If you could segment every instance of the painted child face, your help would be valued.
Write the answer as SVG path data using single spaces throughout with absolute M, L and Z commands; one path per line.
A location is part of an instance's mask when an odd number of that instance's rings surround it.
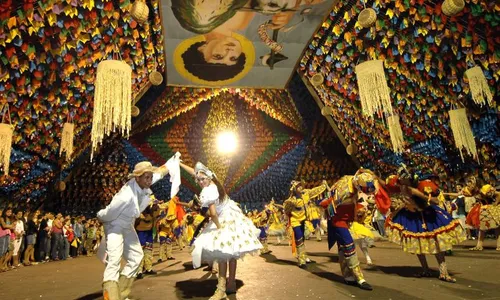
M 213 39 L 198 48 L 198 51 L 202 52 L 205 60 L 207 63 L 218 64 L 222 64 L 230 66 L 236 64 L 239 57 L 242 53 L 242 47 L 240 42 L 236 39 L 232 37 L 225 37 Z

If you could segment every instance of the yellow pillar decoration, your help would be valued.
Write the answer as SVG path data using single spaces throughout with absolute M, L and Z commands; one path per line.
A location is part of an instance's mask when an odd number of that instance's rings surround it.
M 465 72 L 465 76 L 466 76 L 469 82 L 470 91 L 474 102 L 479 105 L 483 105 L 487 103 L 488 105 L 493 106 L 493 96 L 487 82 L 482 69 L 478 66 L 469 69 Z
M 8 105 L 9 104 L 5 104 L 6 110 L 2 117 L 2 121 L 0 124 L 0 166 L 3 166 L 4 175 L 8 175 L 10 163 L 10 158 L 11 154 L 12 146 L 13 126 L 11 125 L 10 112 Z M 4 123 L 4 121 L 6 114 L 10 123 Z M 1 113 L 3 110 L 3 106 L 0 110 Z
M 61 139 L 60 152 L 60 156 L 64 151 L 66 155 L 66 161 L 70 161 L 73 152 L 74 130 L 74 124 L 72 123 L 64 123 L 63 128 Z
M 131 126 L 132 79 L 132 70 L 130 66 L 124 62 L 119 60 L 107 60 L 99 63 L 96 76 L 93 119 L 91 136 L 92 144 L 91 159 L 92 161 L 94 152 L 101 143 L 105 135 L 108 135 L 118 129 L 124 136 L 128 138 Z
M 465 108 L 449 110 L 450 123 L 454 138 L 456 146 L 459 150 L 463 162 L 464 161 L 463 152 L 464 148 L 474 159 L 478 159 L 478 158 L 475 140 L 467 117 Z
M 402 153 L 404 150 L 404 142 L 403 133 L 401 128 L 399 115 L 395 114 L 394 114 L 387 117 L 387 122 L 388 124 L 391 141 L 393 147 L 393 151 L 396 153 Z
M 389 90 L 385 76 L 384 66 L 382 60 L 370 60 L 357 65 L 355 69 L 363 114 L 369 116 L 373 116 L 381 110 L 388 115 L 392 114 L 392 107 Z

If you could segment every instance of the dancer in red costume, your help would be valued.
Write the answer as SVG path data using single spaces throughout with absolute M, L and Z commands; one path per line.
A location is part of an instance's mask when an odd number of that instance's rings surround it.
M 466 221 L 467 224 L 479 230 L 479 238 L 476 247 L 469 249 L 475 251 L 483 251 L 483 242 L 487 231 L 494 228 L 497 241 L 496 251 L 500 251 L 500 192 L 496 191 L 494 187 L 488 184 L 482 187 L 479 192 L 479 200 L 471 210 L 468 215 Z
M 353 176 L 344 176 L 330 188 L 331 193 L 331 197 L 320 202 L 319 205 L 325 208 L 328 218 L 328 245 L 330 250 L 336 242 L 338 246 L 339 261 L 345 282 L 350 285 L 356 285 L 362 289 L 367 290 L 373 290 L 372 286 L 366 282 L 360 267 L 353 238 L 349 231 L 349 224 L 355 220 L 358 197 L 358 192 L 362 192 L 368 195 L 374 194 L 377 190 L 376 183 L 378 179 L 370 170 L 361 169 Z
M 417 189 L 412 187 L 417 185 L 415 178 L 408 173 L 405 168 L 401 168 L 398 176 L 394 175 L 387 177 L 386 187 L 390 193 L 392 202 L 391 209 L 391 214 L 386 224 L 386 230 L 389 240 L 401 246 L 404 252 L 416 254 L 423 268 L 423 272 L 416 275 L 419 277 L 428 277 L 432 276 L 429 269 L 425 255 L 430 254 L 435 255 L 439 265 L 440 274 L 438 279 L 452 283 L 457 281 L 449 275 L 445 259 L 445 252 L 452 249 L 452 246 L 465 240 L 466 236 L 464 230 L 458 220 L 454 220 L 450 214 L 438 206 L 439 202 L 436 198 L 426 195 Z M 432 188 L 435 193 L 437 186 Z

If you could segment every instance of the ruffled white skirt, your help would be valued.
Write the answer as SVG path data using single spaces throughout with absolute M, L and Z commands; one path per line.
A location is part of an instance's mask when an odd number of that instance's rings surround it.
M 192 256 L 194 268 L 199 268 L 202 262 L 227 261 L 231 259 L 239 259 L 248 254 L 255 255 L 259 255 L 259 250 L 263 247 L 258 238 L 261 231 L 255 227 L 252 221 L 243 214 L 241 210 L 233 200 L 228 199 L 217 208 L 219 214 L 218 218 L 222 228 L 218 230 L 216 226 L 211 220 L 196 238 L 193 244 Z

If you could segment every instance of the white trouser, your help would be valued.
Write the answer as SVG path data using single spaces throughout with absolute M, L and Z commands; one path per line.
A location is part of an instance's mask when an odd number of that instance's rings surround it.
M 119 273 L 122 257 L 126 260 L 126 264 L 121 273 L 123 275 L 128 278 L 135 277 L 136 275 L 142 259 L 144 255 L 136 232 L 132 225 L 127 229 L 117 226 L 106 226 L 105 230 L 106 238 L 106 248 L 107 260 L 103 281 L 119 281 Z

